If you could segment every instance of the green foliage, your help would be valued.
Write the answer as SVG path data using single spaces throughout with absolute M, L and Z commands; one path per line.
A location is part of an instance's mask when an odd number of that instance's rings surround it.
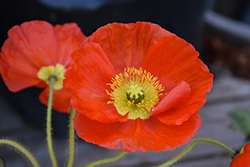
M 239 131 L 247 135 L 248 136 L 250 136 L 250 113 L 247 111 L 243 109 L 236 109 L 234 110 L 229 112 L 228 115 L 231 120 L 234 127 Z

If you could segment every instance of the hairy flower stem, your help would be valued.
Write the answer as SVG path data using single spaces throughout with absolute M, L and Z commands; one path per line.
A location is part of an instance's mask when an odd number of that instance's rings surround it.
M 75 148 L 75 134 L 74 125 L 73 118 L 75 117 L 76 111 L 72 106 L 72 110 L 70 114 L 69 123 L 69 151 L 68 162 L 67 167 L 73 167 L 74 160 Z
M 51 130 L 52 130 L 51 126 L 52 112 L 52 106 L 53 90 L 53 86 L 56 79 L 55 77 L 51 76 L 49 80 L 50 80 L 50 88 L 48 104 L 47 113 L 47 125 L 46 123 L 47 129 L 46 127 L 47 135 L 47 142 L 49 154 L 53 165 L 53 167 L 57 167 L 58 165 L 57 166 L 57 161 L 54 154 L 52 142 L 52 135 Z
M 22 153 L 29 159 L 34 167 L 39 167 L 39 164 L 38 163 L 32 154 L 26 149 L 21 145 L 18 143 L 14 141 L 6 139 L 0 139 L 0 145 L 9 145 L 20 151 Z
M 123 152 L 123 151 L 114 157 L 101 160 L 96 161 L 91 163 L 92 164 L 90 164 L 85 167 L 92 167 L 99 166 L 100 165 L 109 163 L 114 162 L 118 160 L 124 156 L 127 152 Z
M 233 157 L 235 153 L 236 152 L 224 144 L 218 141 L 210 139 L 200 138 L 202 139 L 195 139 L 191 142 L 189 144 L 180 154 L 168 161 L 158 166 L 159 167 L 167 167 L 171 165 L 176 162 L 188 153 L 193 147 L 195 145 L 198 143 L 203 142 L 207 143 L 211 143 L 219 146 L 226 150 L 228 153 L 229 151 L 230 156 Z

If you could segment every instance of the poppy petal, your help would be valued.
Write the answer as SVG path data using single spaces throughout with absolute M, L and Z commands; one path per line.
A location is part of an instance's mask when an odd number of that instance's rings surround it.
M 114 67 L 117 73 L 123 72 L 124 68 L 131 67 L 139 68 L 141 66 L 147 52 L 150 47 L 154 44 L 155 40 L 162 38 L 164 36 L 175 36 L 175 35 L 165 30 L 158 25 L 150 23 L 144 22 L 138 22 L 134 24 L 124 24 L 118 23 L 108 24 L 105 26 L 100 28 L 89 37 L 87 39 L 82 45 L 86 43 L 91 42 L 99 43 L 103 50 Z
M 244 152 L 249 152 L 250 154 L 250 142 L 248 145 L 247 143 L 244 147 Z
M 189 95 L 191 91 L 189 84 L 188 84 L 184 81 L 182 81 L 173 89 L 157 104 L 155 108 L 151 109 L 150 115 L 155 115 L 163 112 L 168 110 L 187 98 Z
M 250 152 L 247 152 L 236 156 L 233 160 L 230 165 L 230 167 L 250 167 L 250 157 L 249 159 L 250 155 Z
M 57 44 L 54 32 L 54 29 L 52 25 L 44 21 L 32 21 L 30 22 L 25 22 L 19 26 L 15 26 L 11 28 L 8 32 L 8 39 L 4 43 L 2 47 L 1 55 L 0 60 L 2 66 L 0 70 L 4 81 L 8 88 L 12 91 L 16 92 L 20 90 L 34 85 L 39 84 L 40 81 L 37 77 L 37 73 L 41 67 L 50 64 L 55 64 L 55 61 L 51 57 L 55 56 L 56 52 Z
M 20 65 L 18 68 L 14 59 L 13 63 L 8 63 L 11 62 L 11 58 L 9 59 L 8 58 L 4 53 L 0 53 L 0 70 L 2 78 L 4 82 L 8 88 L 11 92 L 17 92 L 25 88 L 27 88 L 34 85 L 39 85 L 40 87 L 44 87 L 46 86 L 41 80 L 36 77 L 31 76 L 34 75 L 33 74 L 27 75 L 26 71 L 33 71 L 33 69 L 28 66 L 23 65 L 19 64 Z M 21 65 L 22 68 L 23 66 L 22 71 L 18 69 Z M 6 60 L 9 60 L 9 61 L 10 62 L 6 62 Z M 13 64 L 13 66 L 10 66 L 10 64 Z
M 71 107 L 70 101 L 72 93 L 67 89 L 64 86 L 62 89 L 58 90 L 53 90 L 53 97 L 52 108 L 57 111 L 64 113 L 70 113 L 71 109 L 70 105 Z M 40 102 L 47 106 L 48 105 L 49 93 L 49 86 L 48 86 L 40 93 L 39 98 Z
M 107 83 L 111 82 L 111 78 L 116 75 L 115 71 L 112 65 L 108 59 L 106 55 L 99 44 L 91 43 L 86 43 L 82 49 L 75 52 L 71 55 L 71 57 L 75 63 L 71 67 L 66 73 L 65 76 L 64 84 L 72 93 L 72 98 L 71 103 L 76 110 L 85 114 L 90 118 L 102 122 L 112 122 L 125 119 L 125 117 L 120 115 L 112 104 L 106 104 L 111 100 L 109 96 L 106 91 L 111 91 Z
M 230 165 L 230 167 L 250 167 L 250 143 L 249 143 L 245 145 L 241 150 L 239 154 L 235 157 L 234 158 Z
M 156 41 L 154 45 L 150 48 L 146 57 L 143 64 L 143 69 L 149 71 L 152 75 L 156 76 L 165 89 L 162 93 L 169 93 L 176 85 L 182 81 L 184 81 L 190 85 L 191 90 L 190 94 L 187 99 L 179 103 L 173 108 L 168 111 L 156 116 L 157 118 L 164 117 L 160 120 L 167 119 L 164 123 L 173 124 L 180 124 L 187 119 L 191 115 L 199 110 L 204 104 L 206 100 L 206 93 L 210 91 L 212 87 L 212 83 L 213 75 L 209 71 L 206 65 L 202 61 L 197 58 L 199 54 L 192 46 L 192 45 L 179 38 L 175 36 L 169 37 L 164 37 Z M 157 59 L 154 57 L 157 56 Z
M 197 133 L 197 129 L 201 126 L 201 120 L 198 113 L 193 114 L 188 120 L 181 125 L 167 125 L 163 124 L 158 120 L 152 117 L 146 120 L 137 119 L 135 120 L 129 120 L 123 123 L 119 122 L 113 123 L 103 123 L 96 121 L 90 119 L 83 114 L 77 113 L 74 119 L 75 127 L 78 136 L 86 141 L 111 149 L 117 149 L 125 151 L 132 151 L 130 152 L 139 151 L 147 151 L 154 150 L 155 152 L 168 150 L 172 150 L 177 147 L 182 145 L 188 143 L 193 136 Z
M 58 45 L 57 52 L 57 63 L 63 64 L 66 67 L 66 69 L 69 64 L 69 57 L 71 53 L 72 53 L 79 48 L 80 44 L 86 39 L 86 36 L 82 33 L 80 28 L 78 27 L 76 23 L 66 23 L 62 25 L 57 25 L 54 27 L 54 31 L 56 36 Z

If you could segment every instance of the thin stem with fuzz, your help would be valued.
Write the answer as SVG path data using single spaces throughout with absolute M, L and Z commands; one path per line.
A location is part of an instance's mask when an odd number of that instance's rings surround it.
M 70 114 L 69 123 L 69 151 L 68 162 L 67 167 L 72 167 L 74 162 L 75 146 L 75 132 L 73 118 L 75 117 L 76 111 L 72 106 L 72 110 Z
M 1 144 L 5 145 L 9 145 L 20 151 L 22 153 L 28 158 L 34 167 L 39 167 L 39 164 L 38 163 L 32 154 L 26 149 L 21 145 L 18 143 L 14 141 L 6 139 L 0 139 L 0 146 Z
M 180 154 L 168 161 L 158 166 L 159 167 L 167 167 L 171 165 L 179 160 L 189 152 L 193 147 L 195 145 L 198 143 L 203 142 L 207 143 L 211 143 L 219 146 L 226 150 L 228 153 L 229 151 L 230 156 L 233 157 L 235 153 L 235 151 L 234 151 L 230 148 L 224 144 L 218 141 L 210 139 L 200 138 L 202 139 L 195 139 L 191 142 L 190 143 Z
M 85 167 L 92 167 L 99 166 L 100 165 L 109 163 L 114 162 L 118 160 L 124 156 L 127 152 L 123 152 L 123 151 L 114 157 L 101 160 L 96 161 L 91 163 L 92 164 L 90 164 Z
M 57 167 L 58 165 L 57 166 L 57 161 L 54 154 L 52 142 L 52 134 L 51 130 L 52 130 L 51 126 L 52 116 L 52 107 L 53 91 L 53 86 L 56 79 L 56 78 L 52 76 L 49 78 L 50 82 L 50 88 L 48 104 L 47 113 L 47 124 L 46 122 L 47 141 L 48 149 L 51 161 L 52 161 L 53 167 Z

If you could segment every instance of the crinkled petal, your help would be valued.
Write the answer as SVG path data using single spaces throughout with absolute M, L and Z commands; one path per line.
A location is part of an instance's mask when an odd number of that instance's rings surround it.
M 37 74 L 40 69 L 44 66 L 54 65 L 57 63 L 68 66 L 70 53 L 79 48 L 80 44 L 84 39 L 85 37 L 75 23 L 70 23 L 62 25 L 58 25 L 54 27 L 49 23 L 45 21 L 31 21 L 29 22 L 25 22 L 19 26 L 15 26 L 11 28 L 8 32 L 8 39 L 4 43 L 2 47 L 0 58 L 0 62 L 1 64 L 0 69 L 2 77 L 9 90 L 15 92 L 31 86 L 45 87 L 46 85 L 41 80 L 37 78 Z
M 184 100 L 188 97 L 191 91 L 189 84 L 188 84 L 184 81 L 182 81 L 174 88 L 159 102 L 157 104 L 155 108 L 152 108 L 150 113 L 151 115 L 155 115 L 163 112 L 168 110 L 169 109 L 173 107 Z M 164 120 L 166 119 L 162 120 L 166 123 L 169 120 Z
M 75 109 L 79 112 L 86 114 L 89 118 L 103 122 L 113 122 L 118 120 L 122 121 L 126 118 L 118 113 L 113 105 L 107 102 L 111 100 L 109 96 L 106 91 L 111 91 L 107 83 L 110 83 L 112 77 L 116 75 L 115 71 L 112 65 L 108 59 L 106 55 L 99 44 L 91 43 L 86 43 L 82 49 L 77 51 L 73 53 L 71 57 L 74 62 L 70 69 L 66 72 L 65 77 L 64 84 L 72 93 L 72 98 L 71 103 Z
M 192 45 L 179 38 L 175 36 L 169 37 L 164 37 L 156 41 L 154 45 L 150 48 L 143 63 L 143 69 L 147 70 L 152 74 L 157 77 L 160 82 L 165 88 L 164 93 L 169 93 L 179 82 L 184 81 L 190 85 L 191 90 L 190 94 L 187 99 L 179 103 L 174 107 L 168 110 L 157 116 L 158 117 L 165 117 L 161 119 L 167 119 L 171 120 L 172 124 L 180 124 L 189 118 L 189 116 L 196 112 L 203 106 L 206 101 L 206 93 L 210 91 L 212 87 L 212 83 L 213 75 L 209 71 L 206 65 L 202 61 L 198 59 L 198 52 L 194 49 Z
M 236 156 L 233 160 L 230 165 L 230 167 L 250 167 L 250 152 L 247 152 Z
M 249 143 L 245 145 L 244 148 L 244 152 L 249 152 L 250 154 L 250 143 Z
M 58 45 L 57 52 L 57 63 L 63 64 L 66 68 L 70 65 L 70 63 L 69 58 L 71 53 L 72 53 L 79 48 L 80 44 L 86 39 L 86 36 L 82 33 L 80 28 L 78 27 L 76 23 L 66 23 L 62 25 L 56 25 L 54 28 L 55 33 L 57 40 Z
M 52 108 L 57 111 L 64 113 L 70 113 L 71 109 L 71 106 L 70 101 L 72 93 L 67 89 L 64 86 L 62 89 L 58 90 L 53 90 L 53 99 Z M 40 102 L 47 106 L 48 105 L 49 93 L 49 86 L 48 86 L 40 93 L 39 98 Z
M 34 85 L 38 85 L 41 89 L 42 88 L 46 87 L 46 84 L 35 76 L 34 70 L 37 71 L 32 66 L 26 65 L 27 64 L 22 62 L 18 63 L 18 59 L 17 61 L 16 58 L 13 59 L 4 53 L 4 50 L 3 48 L 2 50 L 3 52 L 0 53 L 0 70 L 1 76 L 4 82 L 10 91 L 15 92 L 17 92 L 25 88 L 27 88 Z M 5 46 L 9 45 L 9 41 L 7 41 L 4 43 L 4 47 Z
M 201 120 L 198 113 L 193 114 L 188 120 L 181 125 L 168 125 L 161 123 L 157 118 L 151 117 L 145 120 L 138 119 L 134 120 L 129 120 L 123 123 L 119 122 L 113 123 L 103 123 L 96 121 L 90 119 L 83 114 L 77 112 L 76 118 L 74 118 L 75 128 L 78 136 L 86 141 L 111 149 L 117 149 L 125 151 L 132 151 L 130 152 L 139 151 L 147 151 L 154 150 L 155 152 L 168 150 L 172 150 L 181 145 L 188 143 L 192 137 L 196 134 L 201 125 Z
M 50 64 L 54 64 L 53 56 L 56 56 L 56 51 L 57 45 L 53 26 L 45 21 L 32 21 L 30 22 L 25 22 L 19 26 L 15 26 L 11 28 L 8 32 L 8 39 L 4 43 L 2 47 L 0 60 L 1 66 L 1 74 L 4 81 L 10 91 L 16 92 L 22 89 L 38 84 L 41 82 L 37 77 L 37 73 L 41 67 Z
M 230 165 L 230 167 L 250 167 L 250 143 L 249 143 L 245 145 L 240 152 L 239 155 L 236 156 L 233 160 Z M 243 153 L 242 151 L 243 149 Z
M 155 40 L 162 38 L 164 36 L 170 37 L 175 35 L 165 30 L 158 25 L 146 22 L 139 22 L 135 23 L 127 24 L 116 23 L 108 24 L 105 26 L 101 27 L 89 37 L 87 39 L 82 45 L 89 42 L 99 43 L 103 50 L 112 64 L 117 73 L 123 72 L 124 68 L 131 67 L 139 68 L 141 66 L 149 48 L 154 44 Z

